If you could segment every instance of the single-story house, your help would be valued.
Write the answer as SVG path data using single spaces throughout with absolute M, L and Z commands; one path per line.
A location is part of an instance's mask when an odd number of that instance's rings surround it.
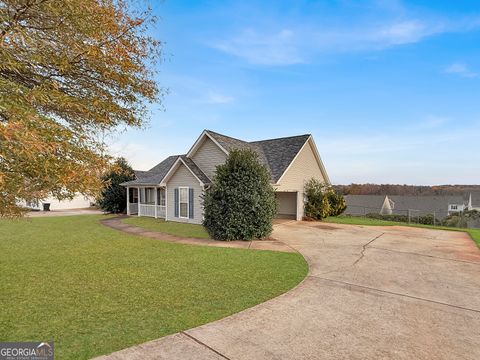
M 135 171 L 136 179 L 122 184 L 127 188 L 127 214 L 160 218 L 173 221 L 202 224 L 203 217 L 202 193 L 210 186 L 217 166 L 224 163 L 231 149 L 248 148 L 257 153 L 260 161 L 270 173 L 272 186 L 275 188 L 278 205 L 278 216 L 291 217 L 301 221 L 304 215 L 304 183 L 313 177 L 330 184 L 328 176 L 313 139 L 310 134 L 251 142 L 240 140 L 208 130 L 204 130 L 186 154 L 170 156 L 147 171 Z

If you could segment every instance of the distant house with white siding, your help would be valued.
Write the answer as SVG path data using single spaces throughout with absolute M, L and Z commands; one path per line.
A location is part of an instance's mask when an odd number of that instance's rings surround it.
M 278 206 L 278 216 L 291 217 L 301 221 L 304 214 L 304 185 L 311 177 L 329 183 L 329 179 L 312 137 L 310 134 L 251 142 L 247 142 L 205 129 L 186 154 L 170 156 L 148 171 L 135 171 L 136 179 L 122 184 L 127 188 L 127 214 L 160 218 L 172 221 L 195 223 L 201 223 L 203 219 L 202 195 L 210 185 L 218 165 L 223 164 L 231 150 L 246 148 L 257 152 L 259 160 L 269 171 L 272 185 L 275 189 Z

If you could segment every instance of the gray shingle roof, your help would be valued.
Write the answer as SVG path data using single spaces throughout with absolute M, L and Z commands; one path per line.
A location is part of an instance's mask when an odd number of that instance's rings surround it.
M 137 176 L 137 170 L 135 172 L 137 179 L 120 184 L 125 186 L 136 185 L 158 185 L 162 180 L 168 172 L 180 155 L 174 155 L 168 157 L 164 160 L 152 168 L 148 171 L 141 171 L 141 176 Z
M 308 133 L 304 135 L 294 136 L 290 137 L 274 139 L 253 142 L 249 144 L 260 147 L 267 160 L 272 178 L 275 183 L 278 181 L 310 136 Z
M 148 171 L 142 171 L 136 170 L 134 171 L 137 178 L 134 180 L 123 183 L 121 184 L 125 186 L 142 185 L 156 185 L 160 184 L 168 172 L 172 167 L 179 157 L 181 158 L 189 169 L 205 184 L 209 184 L 210 180 L 196 164 L 189 158 L 185 155 L 176 155 L 166 158 L 165 160 L 158 164 Z
M 197 176 L 197 178 L 205 184 L 209 184 L 211 182 L 209 178 L 203 172 L 193 161 L 193 160 L 189 158 L 185 155 L 180 156 L 184 162 L 189 169 Z
M 280 178 L 303 146 L 310 136 L 310 134 L 258 141 L 249 142 L 244 141 L 217 133 L 210 130 L 206 130 L 225 150 L 229 151 L 233 149 L 244 148 L 248 148 L 254 151 L 258 154 L 260 162 L 267 167 L 271 175 L 272 181 L 276 183 Z
M 271 176 L 272 182 L 277 183 L 280 178 L 303 146 L 310 136 L 309 134 L 260 141 L 248 142 L 217 133 L 210 130 L 204 130 L 227 151 L 234 149 L 249 148 L 258 154 L 260 162 L 265 165 Z M 124 185 L 155 185 L 160 183 L 176 161 L 180 157 L 195 175 L 205 184 L 209 184 L 211 181 L 193 161 L 185 155 L 175 155 L 167 158 L 163 161 L 152 168 L 148 171 L 135 171 L 137 179 L 121 184 Z

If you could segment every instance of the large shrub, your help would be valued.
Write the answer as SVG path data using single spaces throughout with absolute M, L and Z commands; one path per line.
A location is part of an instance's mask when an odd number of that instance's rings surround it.
M 270 183 L 270 177 L 266 167 L 259 163 L 257 153 L 247 149 L 238 149 L 231 151 L 225 163 L 218 166 L 211 187 L 204 193 L 204 225 L 212 238 L 219 240 L 248 240 L 267 237 L 272 232 L 272 221 L 276 211 L 276 202 L 273 188 Z
M 135 179 L 134 171 L 124 158 L 118 158 L 111 170 L 102 177 L 102 179 L 105 184 L 100 196 L 97 200 L 97 205 L 105 212 L 117 213 L 125 211 L 127 205 L 126 200 L 127 193 L 126 192 L 126 188 L 120 185 L 121 183 Z
M 311 219 L 320 220 L 329 216 L 337 216 L 343 213 L 346 209 L 346 203 L 343 196 L 335 192 L 331 185 L 314 178 L 312 178 L 305 184 L 305 188 L 304 190 L 306 198 L 305 207 L 305 213 L 306 217 Z

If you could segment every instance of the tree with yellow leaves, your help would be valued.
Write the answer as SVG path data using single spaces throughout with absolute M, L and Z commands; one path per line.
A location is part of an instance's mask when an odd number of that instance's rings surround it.
M 98 134 L 131 126 L 141 127 L 147 117 L 147 104 L 159 101 L 164 92 L 154 81 L 153 66 L 161 54 L 161 43 L 148 34 L 148 28 L 155 20 L 149 10 L 138 10 L 138 6 L 121 0 L 0 0 L 0 216 L 13 216 L 23 213 L 18 201 L 30 201 L 52 196 L 62 199 L 72 198 L 76 193 L 95 196 L 102 187 L 101 174 L 110 163 Z

